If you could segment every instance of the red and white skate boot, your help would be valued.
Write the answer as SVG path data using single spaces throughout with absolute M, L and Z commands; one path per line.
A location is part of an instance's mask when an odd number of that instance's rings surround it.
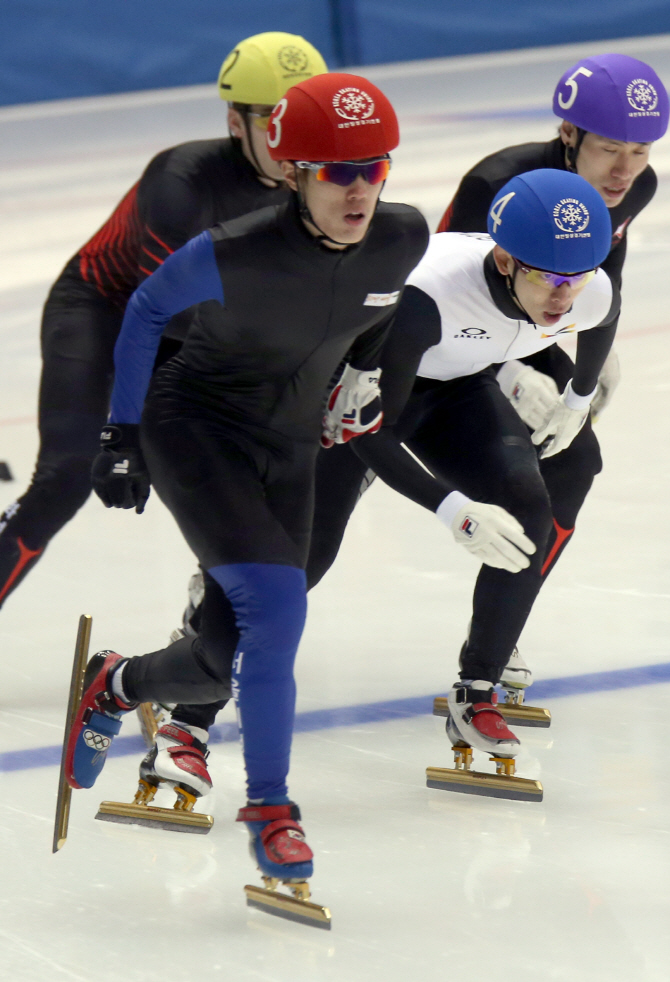
M 206 742 L 207 732 L 197 727 L 186 724 L 171 722 L 160 727 L 156 735 L 155 745 L 140 763 L 140 779 L 153 787 L 157 787 L 161 782 L 176 787 L 180 787 L 196 797 L 206 796 L 212 788 L 212 781 L 207 768 L 206 760 L 208 753 Z
M 469 683 L 459 682 L 455 683 L 448 696 L 449 715 L 447 719 L 447 733 L 453 745 L 461 741 L 473 748 L 499 756 L 513 757 L 519 752 L 520 742 L 507 726 L 503 717 L 497 707 L 497 695 L 494 691 L 493 682 L 478 680 Z

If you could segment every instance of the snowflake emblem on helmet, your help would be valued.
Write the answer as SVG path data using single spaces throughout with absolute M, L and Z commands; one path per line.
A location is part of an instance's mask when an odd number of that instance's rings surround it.
M 297 73 L 304 72 L 308 64 L 308 58 L 306 53 L 298 47 L 292 45 L 288 45 L 281 48 L 278 54 L 278 59 L 282 68 L 291 73 Z
M 560 230 L 565 233 L 580 233 L 584 231 L 588 225 L 590 217 L 588 210 L 584 204 L 573 198 L 566 198 L 558 202 L 554 208 L 553 215 L 555 223 Z
M 332 104 L 337 114 L 348 121 L 357 121 L 369 118 L 374 113 L 375 103 L 368 93 L 356 87 L 346 87 L 338 91 L 333 97 Z
M 658 94 L 654 86 L 645 79 L 635 79 L 627 87 L 626 94 L 630 105 L 638 112 L 652 112 L 656 107 L 658 103 Z

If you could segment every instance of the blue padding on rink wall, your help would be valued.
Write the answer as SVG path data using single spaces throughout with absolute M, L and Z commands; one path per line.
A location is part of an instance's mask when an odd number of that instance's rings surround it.
M 403 0 L 356 0 L 356 20 L 362 64 L 380 63 L 581 42 L 670 32 L 670 3 L 666 0 L 563 0 L 559 3 L 539 2 L 535 0 L 514 0 L 508 3 L 497 0 L 422 0 L 413 4 Z
M 294 731 L 298 734 L 356 725 L 385 722 L 432 714 L 433 695 L 303 712 L 296 715 Z M 663 663 L 538 681 L 532 687 L 533 704 L 549 699 L 611 691 L 670 682 L 670 663 Z M 0 772 L 8 772 L 60 765 L 61 746 L 47 746 L 0 753 Z M 115 738 L 109 756 L 124 756 L 143 753 L 147 750 L 140 734 Z M 234 721 L 211 727 L 209 743 L 233 742 L 238 739 L 238 728 Z
M 403 0 L 253 0 L 225 4 L 208 0 L 110 0 L 2 0 L 0 7 L 0 105 L 214 82 L 223 57 L 240 39 L 260 31 L 279 30 L 302 34 L 320 49 L 330 67 L 371 64 L 670 32 L 670 5 L 667 0 L 564 0 L 559 4 L 522 0 L 502 4 L 499 0 L 425 0 L 413 4 Z
M 303 35 L 317 47 L 329 64 L 334 62 L 330 0 L 246 0 L 242 3 L 224 3 L 208 0 L 19 0 L 2 0 L 0 7 L 0 105 L 215 82 L 224 56 L 243 38 L 259 32 L 280 30 Z

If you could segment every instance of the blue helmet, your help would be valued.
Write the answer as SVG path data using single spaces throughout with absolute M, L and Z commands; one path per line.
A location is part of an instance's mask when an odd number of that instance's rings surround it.
M 609 212 L 602 197 L 586 180 L 574 173 L 552 169 L 538 169 L 514 177 L 497 193 L 490 208 L 487 221 L 488 232 L 495 242 L 514 257 L 530 266 L 553 272 L 574 273 L 590 270 L 600 265 L 609 253 L 612 239 L 612 227 Z

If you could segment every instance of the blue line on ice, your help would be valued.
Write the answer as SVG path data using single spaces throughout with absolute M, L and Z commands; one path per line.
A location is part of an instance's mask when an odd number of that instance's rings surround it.
M 532 704 L 542 704 L 545 700 L 670 682 L 670 662 L 538 681 L 532 687 Z M 429 695 L 349 706 L 309 711 L 296 714 L 295 733 L 302 733 L 370 723 L 376 723 L 431 714 L 433 695 Z M 0 773 L 60 765 L 61 746 L 46 746 L 0 753 Z M 120 736 L 113 743 L 109 756 L 121 756 L 141 753 L 146 749 L 140 735 Z M 211 727 L 210 744 L 237 740 L 238 732 L 236 722 L 228 722 Z

